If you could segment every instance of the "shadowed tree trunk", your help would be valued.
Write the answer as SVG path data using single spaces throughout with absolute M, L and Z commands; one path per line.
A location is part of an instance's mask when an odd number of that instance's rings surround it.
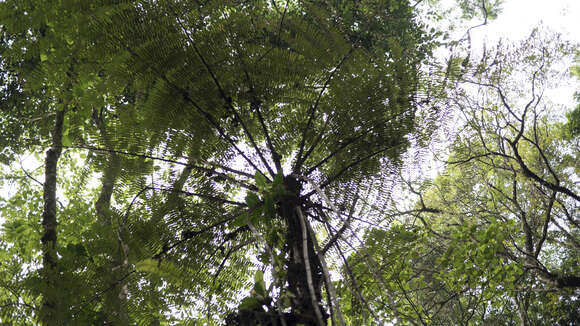
M 42 217 L 43 234 L 41 238 L 43 258 L 42 278 L 44 287 L 42 293 L 41 320 L 42 325 L 62 325 L 63 312 L 67 310 L 60 307 L 59 300 L 59 291 L 58 280 L 59 276 L 57 250 L 57 220 L 56 203 L 57 169 L 58 162 L 62 149 L 62 135 L 65 110 L 56 111 L 54 128 L 52 134 L 52 142 L 51 147 L 47 150 L 45 160 L 45 179 L 43 187 L 43 199 L 44 203 Z
M 127 286 L 124 276 L 127 272 L 128 262 L 127 252 L 128 248 L 123 242 L 121 237 L 118 223 L 113 223 L 110 206 L 114 188 L 120 166 L 120 157 L 115 153 L 108 153 L 108 164 L 102 176 L 102 184 L 100 193 L 95 205 L 97 216 L 100 223 L 107 226 L 112 236 L 117 238 L 117 252 L 113 254 L 113 259 L 106 268 L 109 274 L 105 276 L 107 284 L 111 284 L 112 288 L 104 294 L 103 302 L 106 324 L 109 325 L 122 326 L 129 325 L 129 317 L 126 308 Z M 102 137 L 107 145 L 111 146 L 108 141 L 107 133 L 105 124 L 101 117 L 95 117 L 95 121 Z
M 283 267 L 287 271 L 285 281 L 286 285 L 283 290 L 290 293 L 290 312 L 282 313 L 274 311 L 267 312 L 260 308 L 250 310 L 242 309 L 226 318 L 226 325 L 254 326 L 259 325 L 287 325 L 326 326 L 329 315 L 322 304 L 322 287 L 324 283 L 324 277 L 322 265 L 314 246 L 314 239 L 309 231 L 300 194 L 302 187 L 301 182 L 294 177 L 288 176 L 284 178 L 285 193 L 278 202 L 277 214 L 279 218 L 283 219 L 286 225 L 286 242 L 283 249 L 287 258 Z
M 323 283 L 323 273 L 320 261 L 314 249 L 313 240 L 302 221 L 302 207 L 299 195 L 301 188 L 301 183 L 292 177 L 286 177 L 284 184 L 290 194 L 284 197 L 280 205 L 279 214 L 285 221 L 287 226 L 286 243 L 286 249 L 289 258 L 286 262 L 287 278 L 288 285 L 287 290 L 291 292 L 294 296 L 291 301 L 292 311 L 298 323 L 303 323 L 307 325 L 317 325 L 321 323 L 326 324 L 327 315 L 321 304 L 321 291 Z

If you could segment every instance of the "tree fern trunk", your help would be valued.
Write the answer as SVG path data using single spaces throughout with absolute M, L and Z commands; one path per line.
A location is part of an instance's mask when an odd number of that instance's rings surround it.
M 291 303 L 292 312 L 297 322 L 307 325 L 320 325 L 317 309 L 322 316 L 322 323 L 326 325 L 327 315 L 321 303 L 321 291 L 323 283 L 323 274 L 321 264 L 314 249 L 313 240 L 308 232 L 304 232 L 297 209 L 302 209 L 298 194 L 300 193 L 300 183 L 293 178 L 287 177 L 285 181 L 285 186 L 293 195 L 285 196 L 281 203 L 279 213 L 286 222 L 287 226 L 286 244 L 289 258 L 286 263 L 287 277 L 288 286 L 286 290 L 292 293 L 294 297 L 292 298 Z M 303 245 L 306 243 L 306 251 Z
M 44 287 L 42 293 L 42 303 L 40 316 L 42 325 L 46 326 L 53 325 L 63 325 L 62 321 L 66 310 L 59 303 L 59 291 L 58 280 L 59 276 L 57 252 L 57 223 L 56 200 L 57 174 L 57 165 L 62 149 L 62 140 L 63 124 L 65 111 L 61 110 L 56 113 L 51 146 L 46 153 L 45 162 L 45 179 L 43 187 L 43 198 L 44 204 L 42 218 L 43 234 L 41 238 L 43 258 L 42 278 Z

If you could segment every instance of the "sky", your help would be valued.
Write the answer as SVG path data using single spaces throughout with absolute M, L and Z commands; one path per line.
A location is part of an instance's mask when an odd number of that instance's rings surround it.
M 505 0 L 502 6 L 504 8 L 497 19 L 484 28 L 474 31 L 473 36 L 481 40 L 486 39 L 493 43 L 501 38 L 513 40 L 521 39 L 529 35 L 532 29 L 540 22 L 554 30 L 563 34 L 564 38 L 576 42 L 580 42 L 580 0 Z
M 489 21 L 486 26 L 471 29 L 472 52 L 475 57 L 481 54 L 485 41 L 488 50 L 500 41 L 515 42 L 526 39 L 531 33 L 533 29 L 541 24 L 543 28 L 547 28 L 562 35 L 562 39 L 580 44 L 580 0 L 502 0 L 501 11 L 497 18 Z M 572 78 L 559 83 L 556 88 L 546 90 L 545 96 L 553 103 L 559 105 L 563 108 L 570 108 L 576 105 L 573 94 L 580 89 L 580 82 Z M 441 162 L 437 162 L 430 158 L 420 169 L 422 175 L 432 179 L 441 171 L 445 164 Z M 451 39 L 461 39 L 465 32 L 465 27 L 457 27 L 451 34 Z M 457 0 L 441 0 L 441 7 L 446 8 L 456 7 Z M 441 55 L 441 59 L 445 61 L 449 56 L 448 49 L 442 49 L 441 52 L 436 52 L 436 56 Z M 465 26 L 474 26 L 480 24 L 484 19 L 478 18 Z M 416 176 L 417 171 L 413 167 L 409 169 L 410 176 Z M 437 152 L 441 149 L 439 143 L 432 151 Z M 570 67 L 562 66 L 563 71 Z
M 491 21 L 488 26 L 474 29 L 472 33 L 473 44 L 481 48 L 483 41 L 492 46 L 501 39 L 511 41 L 522 40 L 529 36 L 532 30 L 539 25 L 561 34 L 563 39 L 580 45 L 580 0 L 503 0 L 502 11 L 495 20 Z M 554 89 L 546 90 L 545 94 L 553 103 L 561 105 L 567 109 L 576 105 L 573 94 L 580 89 L 578 81 L 572 78 L 561 83 Z M 563 71 L 570 67 L 562 67 Z

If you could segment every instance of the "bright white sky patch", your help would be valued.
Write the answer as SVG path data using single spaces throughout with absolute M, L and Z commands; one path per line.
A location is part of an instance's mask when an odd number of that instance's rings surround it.
M 561 34 L 563 40 L 575 43 L 580 43 L 580 0 L 506 0 L 502 5 L 502 11 L 495 20 L 491 21 L 487 26 L 472 30 L 472 39 L 475 49 L 481 49 L 484 41 L 489 45 L 495 45 L 501 39 L 515 42 L 527 38 L 535 27 L 541 26 L 550 30 Z M 547 90 L 545 95 L 555 104 L 568 108 L 574 107 L 576 103 L 573 97 L 574 92 L 578 90 L 578 84 L 575 79 L 569 78 L 567 70 L 570 66 L 562 67 L 563 73 L 563 79 L 556 88 Z
M 501 38 L 514 41 L 522 39 L 530 35 L 531 30 L 540 23 L 556 32 L 561 33 L 564 39 L 576 42 L 580 42 L 580 0 L 506 0 L 502 5 L 503 9 L 496 20 L 492 21 L 485 27 L 474 30 L 472 34 L 474 44 L 480 43 L 485 39 L 491 44 L 495 43 Z

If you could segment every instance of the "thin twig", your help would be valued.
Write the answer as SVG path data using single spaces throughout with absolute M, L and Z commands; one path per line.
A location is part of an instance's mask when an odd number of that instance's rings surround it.
M 22 164 L 22 160 L 20 160 L 19 163 L 22 170 L 28 178 L 29 178 L 37 183 L 42 186 L 44 186 L 44 184 L 43 183 L 39 181 L 31 175 L 28 172 L 23 166 Z

